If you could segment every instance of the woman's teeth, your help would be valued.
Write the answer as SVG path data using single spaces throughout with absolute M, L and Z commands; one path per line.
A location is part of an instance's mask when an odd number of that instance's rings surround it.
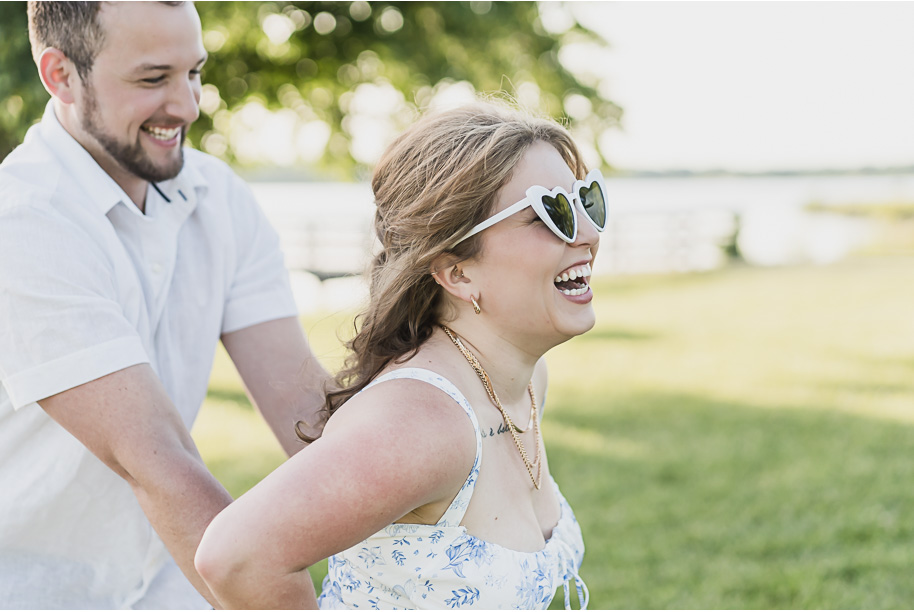
M 569 270 L 555 277 L 554 282 L 558 283 L 581 278 L 582 279 L 590 276 L 592 272 L 589 262 L 580 268 Z
M 181 132 L 181 126 L 168 129 L 150 126 L 141 128 L 153 137 L 159 140 L 166 141 L 173 139 Z
M 592 274 L 591 265 L 588 263 L 583 266 L 576 268 L 570 269 L 555 277 L 554 281 L 557 289 L 567 296 L 573 296 L 582 295 L 589 291 L 589 286 L 586 280 Z M 564 287 L 558 286 L 564 283 Z
M 564 294 L 570 296 L 574 296 L 581 295 L 585 293 L 589 290 L 589 285 L 581 288 L 575 289 L 559 289 Z

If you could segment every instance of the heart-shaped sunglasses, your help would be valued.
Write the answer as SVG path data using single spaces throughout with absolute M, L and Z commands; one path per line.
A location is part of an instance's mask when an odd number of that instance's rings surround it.
M 594 169 L 583 179 L 575 182 L 570 195 L 561 186 L 550 190 L 536 184 L 527 189 L 525 198 L 478 224 L 455 242 L 453 246 L 530 206 L 553 233 L 566 243 L 572 243 L 576 240 L 578 228 L 577 215 L 574 210 L 574 203 L 577 202 L 585 217 L 599 233 L 605 229 L 606 219 L 606 192 L 604 179 L 599 169 Z

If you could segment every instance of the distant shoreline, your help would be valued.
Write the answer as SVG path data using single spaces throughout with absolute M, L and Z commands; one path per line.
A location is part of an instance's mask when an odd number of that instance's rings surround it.
M 845 169 L 835 168 L 827 168 L 807 170 L 785 169 L 753 172 L 721 169 L 701 170 L 676 169 L 650 170 L 604 169 L 607 177 L 623 179 L 628 178 L 672 179 L 695 178 L 773 178 L 814 177 L 914 175 L 914 165 L 897 167 L 866 167 Z M 256 183 L 337 183 L 341 182 L 315 175 L 313 171 L 306 169 L 253 169 L 235 168 L 246 181 Z M 355 183 L 366 182 L 367 180 L 345 181 Z

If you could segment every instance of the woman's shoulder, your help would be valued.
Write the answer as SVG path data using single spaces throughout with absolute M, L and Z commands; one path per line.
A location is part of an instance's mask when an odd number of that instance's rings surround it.
M 339 408 L 330 419 L 325 430 L 329 433 L 338 428 L 369 424 L 387 429 L 400 427 L 411 431 L 415 434 L 431 437 L 464 437 L 470 443 L 475 439 L 473 423 L 467 416 L 468 404 L 456 385 L 444 376 L 429 369 L 408 366 L 385 371 L 368 385 Z
M 452 499 L 464 482 L 476 459 L 476 434 L 472 423 L 460 406 L 441 389 L 420 379 L 409 377 L 387 379 L 364 389 L 339 407 L 329 419 L 321 437 L 314 445 L 330 450 L 341 462 L 368 460 L 359 468 L 360 478 L 377 483 L 388 491 L 409 491 L 415 505 L 403 509 L 401 515 L 424 505 Z

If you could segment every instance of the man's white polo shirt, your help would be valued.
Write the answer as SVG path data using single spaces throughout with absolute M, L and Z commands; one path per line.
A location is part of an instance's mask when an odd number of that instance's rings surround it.
M 297 314 L 276 235 L 255 203 L 247 186 L 222 162 L 194 150 L 185 150 L 185 166 L 176 178 L 148 187 L 145 216 L 58 122 L 50 103 L 41 122 L 30 130 L 23 144 L 0 164 L 0 608 L 186 608 L 208 606 L 184 578 L 145 517 L 129 486 L 44 413 L 36 401 L 144 361 L 154 368 L 189 429 L 205 396 L 215 348 L 221 335 L 262 322 Z

